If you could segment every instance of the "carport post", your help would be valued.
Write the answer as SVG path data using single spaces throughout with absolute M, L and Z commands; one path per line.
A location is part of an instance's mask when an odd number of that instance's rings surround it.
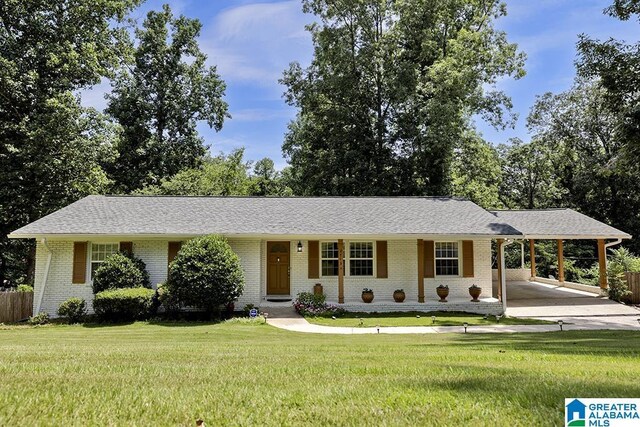
M 608 284 L 606 266 L 606 252 L 605 243 L 604 239 L 597 239 L 598 247 L 599 269 L 599 283 L 601 290 L 605 290 L 608 288 Z
M 536 275 L 536 271 L 535 250 L 535 243 L 534 239 L 529 239 L 530 253 L 531 274 L 531 280 L 535 280 Z
M 563 242 L 560 238 L 557 241 L 557 246 L 558 268 L 558 280 L 560 283 L 564 283 L 565 278 L 564 271 L 564 263 L 563 246 Z

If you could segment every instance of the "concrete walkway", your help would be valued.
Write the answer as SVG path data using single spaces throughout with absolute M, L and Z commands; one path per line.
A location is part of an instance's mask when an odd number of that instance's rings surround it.
M 291 331 L 308 333 L 335 334 L 349 335 L 354 334 L 412 334 L 443 333 L 463 333 L 465 329 L 461 326 L 449 326 L 429 327 L 425 326 L 403 327 L 386 327 L 374 328 L 368 327 L 358 328 L 325 326 L 310 324 L 307 320 L 300 316 L 291 308 L 280 308 L 269 311 L 267 322 L 272 326 Z M 547 325 L 498 325 L 487 326 L 469 326 L 466 333 L 506 333 L 529 332 L 544 332 L 559 331 L 558 324 Z M 636 330 L 640 331 L 640 326 L 635 317 L 631 319 L 635 324 L 631 322 L 616 323 L 612 322 L 606 324 L 587 322 L 578 322 L 568 325 L 563 325 L 563 330 L 567 331 L 578 330 Z

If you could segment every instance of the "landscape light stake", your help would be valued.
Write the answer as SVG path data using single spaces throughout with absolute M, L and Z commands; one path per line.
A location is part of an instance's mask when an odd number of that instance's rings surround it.
M 364 325 L 364 322 L 362 318 L 359 319 L 360 323 L 360 326 Z
M 266 323 L 269 315 L 267 312 L 265 312 L 263 313 L 264 319 L 264 323 Z
M 563 331 L 563 322 L 562 320 L 558 320 L 558 324 L 560 328 L 560 331 Z
M 465 335 L 467 332 L 468 323 L 466 322 L 464 322 L 463 324 L 464 330 Z
M 435 324 L 436 318 L 436 316 L 432 316 L 431 319 L 432 319 L 432 323 Z
M 640 325 L 640 318 L 637 319 L 637 320 Z
M 376 326 L 377 330 L 378 335 L 380 332 L 380 326 L 378 325 Z
M 502 315 L 496 315 L 496 319 L 497 323 L 499 323 L 501 318 L 502 318 Z

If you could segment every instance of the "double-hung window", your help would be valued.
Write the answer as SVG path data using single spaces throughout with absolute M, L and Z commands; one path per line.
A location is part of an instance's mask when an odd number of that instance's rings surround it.
M 373 276 L 374 260 L 373 242 L 350 242 L 349 258 L 350 272 L 350 276 Z
M 93 278 L 95 272 L 106 259 L 108 257 L 111 255 L 119 252 L 119 243 L 93 243 L 91 246 L 91 278 Z
M 338 260 L 339 260 L 338 253 L 339 253 L 338 246 L 338 242 L 321 242 L 321 264 L 322 276 L 338 276 L 339 269 Z
M 458 242 L 435 242 L 435 272 L 437 276 L 455 276 L 459 275 L 459 247 Z

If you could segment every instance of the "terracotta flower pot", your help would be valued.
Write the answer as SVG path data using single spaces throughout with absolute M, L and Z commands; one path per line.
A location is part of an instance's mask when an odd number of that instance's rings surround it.
M 373 292 L 363 292 L 362 294 L 362 298 L 363 302 L 367 303 L 371 303 L 373 301 L 374 297 L 374 296 Z
M 447 302 L 447 298 L 449 294 L 449 288 L 447 287 L 436 287 L 437 295 L 438 295 L 440 299 L 439 302 Z
M 406 296 L 404 291 L 395 291 L 393 294 L 394 301 L 398 303 L 402 303 L 405 299 Z
M 316 295 L 322 295 L 323 293 L 323 287 L 320 283 L 316 283 L 313 288 L 313 293 Z
M 478 296 L 479 297 L 481 293 L 481 288 L 479 287 L 469 287 L 469 293 L 472 298 L 471 302 L 479 302 Z

